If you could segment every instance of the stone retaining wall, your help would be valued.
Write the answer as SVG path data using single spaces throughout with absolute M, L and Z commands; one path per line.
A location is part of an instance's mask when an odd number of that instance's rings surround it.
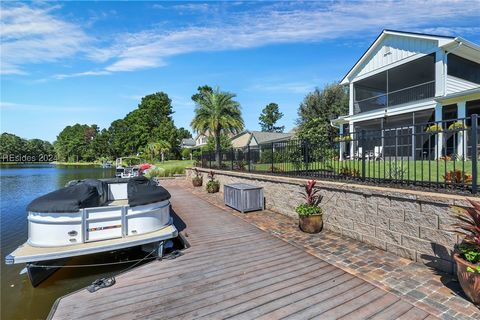
M 322 207 L 324 214 L 324 227 L 329 230 L 374 246 L 395 254 L 450 273 L 455 269 L 451 256 L 454 245 L 460 241 L 457 235 L 449 231 L 454 220 L 450 205 L 465 206 L 470 206 L 465 197 L 460 196 L 354 184 L 325 181 L 318 181 L 317 185 L 320 189 L 323 196 Z M 238 182 L 253 184 L 264 188 L 265 202 L 267 209 L 296 218 L 295 207 L 302 202 L 301 193 L 306 179 L 282 177 L 249 173 L 214 170 L 223 191 L 223 185 Z M 197 168 L 204 178 L 204 188 L 207 180 L 207 174 L 210 170 Z M 187 169 L 186 179 L 191 179 L 192 169 Z

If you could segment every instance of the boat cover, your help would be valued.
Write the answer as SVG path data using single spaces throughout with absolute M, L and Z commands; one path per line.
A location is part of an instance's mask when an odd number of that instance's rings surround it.
M 98 193 L 100 197 L 100 205 L 103 205 L 107 202 L 108 198 L 108 184 L 107 182 L 95 179 L 85 179 L 83 180 L 74 180 L 69 182 L 66 186 L 70 186 L 77 185 L 83 183 L 96 188 Z
M 58 212 L 56 213 L 77 212 L 83 208 L 92 207 L 96 207 L 100 205 L 100 196 L 96 187 L 83 183 L 78 184 L 62 188 L 35 199 L 28 206 L 26 210 L 32 212 L 49 213 Z
M 135 177 L 129 179 L 127 186 L 128 202 L 131 207 L 153 203 L 162 201 L 170 199 L 171 197 L 170 193 L 164 188 L 158 185 L 154 182 L 143 176 Z

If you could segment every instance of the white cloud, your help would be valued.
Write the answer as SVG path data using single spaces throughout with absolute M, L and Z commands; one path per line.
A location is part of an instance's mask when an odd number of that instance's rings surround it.
M 106 35 L 102 40 L 101 45 L 84 47 L 91 39 L 80 27 L 53 16 L 54 7 L 46 9 L 30 7 L 25 5 L 7 6 L 6 18 L 2 18 L 2 30 L 5 24 L 7 30 L 5 44 L 2 39 L 2 53 L 6 58 L 2 59 L 2 69 L 9 73 L 23 73 L 22 66 L 29 63 L 50 62 L 81 53 L 87 58 L 98 64 L 95 70 L 54 76 L 59 79 L 70 77 L 103 75 L 116 72 L 129 71 L 160 67 L 166 65 L 169 57 L 186 53 L 228 50 L 257 47 L 270 44 L 321 41 L 332 39 L 373 37 L 385 28 L 445 34 L 472 33 L 479 28 L 461 25 L 462 21 L 473 20 L 479 18 L 479 10 L 472 10 L 480 1 L 441 1 L 373 1 L 304 2 L 300 3 L 268 2 L 249 4 L 240 10 L 232 10 L 233 4 L 223 3 L 201 3 L 166 5 L 152 5 L 157 8 L 195 11 L 202 18 L 200 22 L 193 20 L 189 22 L 188 26 L 167 31 L 162 27 L 147 27 L 141 31 Z M 453 28 L 445 23 L 456 23 Z M 223 10 L 214 10 L 221 5 Z
M 270 6 L 264 6 L 258 10 L 228 15 L 220 22 L 213 23 L 209 26 L 200 27 L 196 26 L 168 32 L 156 29 L 120 36 L 113 48 L 110 57 L 117 60 L 105 69 L 111 71 L 126 71 L 163 66 L 168 56 L 200 51 L 209 51 L 256 47 L 269 44 L 278 43 L 319 41 L 344 37 L 351 35 L 360 37 L 366 33 L 375 34 L 385 28 L 412 30 L 429 30 L 421 27 L 429 24 L 442 22 L 449 18 L 476 17 L 478 13 L 471 10 L 472 2 L 459 1 L 453 3 L 449 1 L 403 2 L 390 1 L 372 2 L 343 2 L 324 3 L 309 3 L 293 7 L 288 4 L 287 9 L 281 4 L 275 3 Z M 450 28 L 451 32 L 468 30 L 464 28 Z M 449 28 L 436 28 L 443 35 Z
M 0 28 L 2 35 L 0 43 L 2 56 L 0 74 L 24 74 L 27 72 L 21 67 L 27 64 L 57 61 L 64 58 L 70 57 L 76 53 L 85 50 L 85 44 L 91 40 L 80 27 L 73 24 L 54 17 L 55 16 L 51 13 L 59 7 L 53 6 L 47 8 L 43 7 L 30 6 L 23 4 L 8 4 L 2 3 Z
M 106 75 L 111 74 L 111 72 L 103 70 L 101 71 L 89 71 L 76 73 L 68 74 L 57 74 L 52 77 L 58 80 L 69 78 L 87 76 L 93 76 Z
M 67 106 L 56 106 L 44 105 L 28 104 L 8 102 L 0 101 L 0 110 L 5 111 L 11 110 L 12 111 L 19 111 L 42 112 L 64 112 L 68 113 L 73 112 L 78 112 L 83 113 L 89 111 L 93 112 L 93 111 L 97 112 L 100 110 L 104 111 L 108 110 L 104 107 L 100 108 L 96 107 L 89 107 Z

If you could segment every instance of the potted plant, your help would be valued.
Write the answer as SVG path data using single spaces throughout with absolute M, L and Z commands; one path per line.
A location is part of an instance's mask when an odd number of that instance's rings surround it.
M 199 173 L 198 169 L 194 168 L 195 175 L 192 179 L 192 183 L 194 187 L 198 187 L 202 186 L 203 182 L 203 178 Z
M 206 189 L 208 193 L 214 193 L 218 192 L 220 188 L 220 184 L 219 181 L 215 180 L 214 177 L 215 175 L 213 171 L 210 171 L 209 175 L 208 173 L 208 176 L 210 180 L 207 182 Z
M 429 126 L 428 126 L 425 131 L 428 133 L 433 133 L 442 132 L 443 130 L 442 126 L 440 125 L 442 124 L 433 124 Z
M 297 206 L 296 211 L 299 216 L 299 228 L 303 231 L 309 233 L 317 233 L 321 231 L 323 227 L 322 210 L 319 206 L 323 198 L 319 193 L 320 190 L 314 188 L 317 180 L 310 180 L 304 185 L 305 190 L 302 195 L 306 202 Z
M 464 237 L 461 244 L 457 246 L 456 251 L 453 257 L 457 266 L 457 275 L 460 285 L 467 296 L 475 305 L 480 305 L 480 202 L 469 200 L 473 207 L 464 209 L 457 208 L 457 219 L 460 221 L 454 225 L 456 234 L 457 233 Z

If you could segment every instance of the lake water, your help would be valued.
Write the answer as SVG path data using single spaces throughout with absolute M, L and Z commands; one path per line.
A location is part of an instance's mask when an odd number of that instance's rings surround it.
M 110 178 L 114 176 L 114 169 L 103 169 L 99 167 L 81 166 L 25 165 L 17 165 L 5 166 L 1 165 L 0 170 L 0 197 L 1 203 L 0 210 L 1 270 L 1 319 L 45 319 L 56 299 L 61 296 L 89 285 L 94 280 L 126 268 L 128 264 L 119 265 L 114 267 L 74 268 L 65 268 L 58 271 L 36 288 L 32 287 L 26 274 L 18 275 L 25 265 L 5 265 L 4 257 L 26 241 L 28 236 L 26 206 L 35 198 L 62 187 L 70 180 L 90 178 Z M 69 261 L 68 265 L 91 263 L 109 262 L 143 257 L 143 253 L 138 250 L 131 250 L 99 255 L 75 258 Z

